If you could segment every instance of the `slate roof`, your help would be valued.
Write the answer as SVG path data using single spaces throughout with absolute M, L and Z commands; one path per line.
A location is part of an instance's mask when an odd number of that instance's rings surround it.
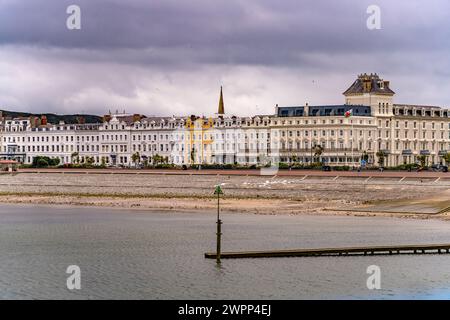
M 330 105 L 308 106 L 308 114 L 306 115 L 304 106 L 279 107 L 277 115 L 281 117 L 309 116 L 344 116 L 346 111 L 352 110 L 354 116 L 371 116 L 371 111 L 370 106 L 358 105 L 350 105 L 345 104 L 341 105 Z
M 389 82 L 382 79 L 375 73 L 370 75 L 364 74 L 359 75 L 352 85 L 342 94 L 346 95 L 357 94 L 368 93 L 372 93 L 392 95 L 396 93 L 389 88 Z M 370 91 L 365 91 L 363 84 L 365 80 L 371 82 Z
M 417 108 L 434 109 L 442 109 L 442 107 L 438 106 L 425 105 L 421 105 L 405 104 L 393 104 L 394 107 L 402 107 Z

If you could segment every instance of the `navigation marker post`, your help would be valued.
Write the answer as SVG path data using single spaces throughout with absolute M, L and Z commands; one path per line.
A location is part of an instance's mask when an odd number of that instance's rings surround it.
M 221 242 L 221 234 L 222 236 L 221 230 L 221 226 L 222 222 L 220 219 L 220 195 L 224 193 L 223 192 L 220 186 L 221 185 L 217 185 L 215 189 L 214 194 L 217 194 L 217 241 L 216 260 L 218 264 L 220 264 Z

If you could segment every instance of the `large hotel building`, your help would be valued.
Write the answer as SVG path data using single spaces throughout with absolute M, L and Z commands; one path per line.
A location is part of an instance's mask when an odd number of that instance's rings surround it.
M 76 124 L 48 124 L 44 118 L 16 118 L 0 117 L 0 159 L 13 159 L 26 164 L 30 164 L 35 156 L 47 156 L 60 159 L 60 163 L 85 162 L 115 166 L 130 166 L 137 162 L 151 162 L 157 154 L 168 162 L 177 165 L 208 164 L 217 163 L 222 164 L 265 165 L 278 162 L 307 164 L 316 160 L 331 165 L 344 165 L 357 166 L 363 158 L 370 164 L 377 165 L 381 156 L 386 167 L 417 162 L 419 156 L 426 156 L 428 164 L 442 163 L 442 157 L 450 151 L 450 109 L 434 106 L 393 104 L 394 91 L 390 87 L 390 82 L 382 79 L 376 74 L 361 74 L 344 93 L 345 103 L 337 105 L 311 105 L 276 107 L 274 114 L 239 117 L 225 114 L 222 90 L 220 96 L 218 113 L 209 118 L 194 116 L 166 117 L 148 117 L 115 113 L 104 116 L 102 123 Z M 317 145 L 322 150 L 317 158 Z

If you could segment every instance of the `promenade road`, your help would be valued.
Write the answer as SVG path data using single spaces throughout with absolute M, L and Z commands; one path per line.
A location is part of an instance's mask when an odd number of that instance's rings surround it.
M 155 174 L 178 175 L 219 175 L 254 176 L 267 175 L 271 176 L 275 175 L 280 176 L 303 176 L 344 177 L 366 177 L 407 178 L 422 178 L 435 179 L 439 178 L 450 179 L 450 172 L 445 172 L 423 171 L 418 172 L 414 171 L 410 172 L 406 171 L 394 171 L 386 170 L 382 172 L 373 170 L 369 171 L 331 171 L 309 170 L 288 170 L 284 169 L 273 172 L 267 172 L 270 174 L 265 174 L 260 170 L 257 169 L 249 170 L 206 169 L 198 170 L 164 169 L 121 169 L 117 168 L 97 169 L 68 169 L 60 168 L 56 169 L 38 168 L 29 168 L 25 169 L 19 169 L 19 173 L 83 173 L 87 174 L 91 173 L 100 174 Z

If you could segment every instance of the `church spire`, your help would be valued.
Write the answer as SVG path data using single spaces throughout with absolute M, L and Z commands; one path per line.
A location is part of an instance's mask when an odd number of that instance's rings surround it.
M 225 113 L 224 110 L 224 103 L 222 90 L 222 86 L 221 85 L 220 96 L 219 102 L 218 113 L 219 115 L 223 115 Z

